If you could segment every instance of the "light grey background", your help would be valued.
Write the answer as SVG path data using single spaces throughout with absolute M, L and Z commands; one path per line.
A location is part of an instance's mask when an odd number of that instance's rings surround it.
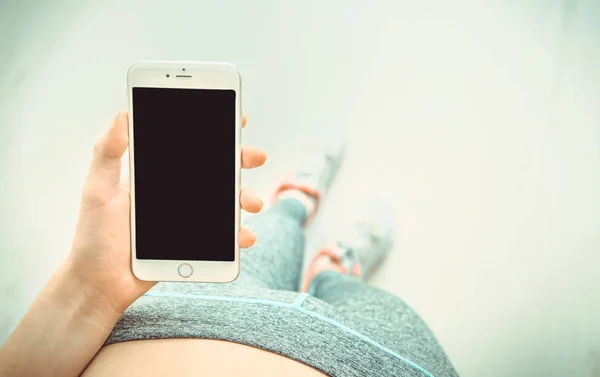
M 328 229 L 338 218 L 352 215 L 353 207 L 366 193 L 392 196 L 399 223 L 397 248 L 373 282 L 407 300 L 429 323 L 463 376 L 600 376 L 600 215 L 600 3 L 594 0 L 482 1 L 453 0 L 333 1 L 32 1 L 1 0 L 0 21 L 0 338 L 3 342 L 70 247 L 81 188 L 93 144 L 118 109 L 125 107 L 125 74 L 129 64 L 142 59 L 233 61 L 244 76 L 244 108 L 251 118 L 243 141 L 267 149 L 270 158 L 265 168 L 244 174 L 244 182 L 265 196 L 305 144 L 339 128 L 347 130 L 350 150 L 344 169 L 309 243 L 309 253 L 327 238 Z M 162 171 L 165 179 L 178 179 Z

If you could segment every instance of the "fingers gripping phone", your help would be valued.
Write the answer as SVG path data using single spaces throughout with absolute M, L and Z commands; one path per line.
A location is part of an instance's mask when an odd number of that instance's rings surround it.
M 240 205 L 239 201 L 241 158 L 241 79 L 236 67 L 227 63 L 150 62 L 134 64 L 128 71 L 129 134 L 129 157 L 130 163 L 132 271 L 138 279 L 151 281 L 230 282 L 239 274 L 239 258 L 238 233 L 240 222 Z

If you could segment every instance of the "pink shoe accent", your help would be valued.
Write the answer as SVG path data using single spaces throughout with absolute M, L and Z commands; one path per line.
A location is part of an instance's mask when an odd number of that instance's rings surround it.
M 304 185 L 300 185 L 293 182 L 294 173 L 292 172 L 287 175 L 287 176 L 274 191 L 272 203 L 278 199 L 278 195 L 283 192 L 287 190 L 296 190 L 301 192 L 313 198 L 315 202 L 314 208 L 312 212 L 307 214 L 303 224 L 306 227 L 312 220 L 316 214 L 318 210 L 321 199 L 321 195 L 315 188 L 308 186 Z
M 336 252 L 338 247 L 336 242 L 331 242 L 322 247 L 314 256 L 305 273 L 302 283 L 301 292 L 308 293 L 313 278 L 314 278 L 316 271 L 315 271 L 317 262 L 321 257 L 326 256 L 334 263 L 333 270 L 339 272 L 344 275 L 360 276 L 360 268 L 359 264 L 355 264 L 349 272 L 341 263 L 339 256 Z

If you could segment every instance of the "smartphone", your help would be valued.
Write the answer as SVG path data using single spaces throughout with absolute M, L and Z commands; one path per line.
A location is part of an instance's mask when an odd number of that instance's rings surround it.
M 240 225 L 240 205 L 239 201 L 241 160 L 241 78 L 236 67 L 227 63 L 175 62 L 141 62 L 130 67 L 127 75 L 128 87 L 131 249 L 132 253 L 132 271 L 137 278 L 148 281 L 229 282 L 235 280 L 239 272 L 238 232 Z

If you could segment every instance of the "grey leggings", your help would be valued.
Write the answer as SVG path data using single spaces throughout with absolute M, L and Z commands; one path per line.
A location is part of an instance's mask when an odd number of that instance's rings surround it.
M 241 266 L 242 271 L 235 284 L 260 287 L 288 291 L 297 291 L 301 280 L 305 240 L 302 225 L 305 215 L 304 207 L 294 199 L 282 199 L 265 213 L 249 219 L 246 225 L 257 234 L 257 244 L 250 249 L 242 253 Z M 408 323 L 421 322 L 413 311 L 399 298 L 383 290 L 368 286 L 358 278 L 347 276 L 331 271 L 322 274 L 312 281 L 311 292 L 314 296 L 334 306 L 339 310 L 359 320 L 372 324 L 374 328 L 391 338 L 403 336 L 399 329 Z
M 311 290 L 315 297 L 297 293 L 304 254 L 304 235 L 302 225 L 306 212 L 299 202 L 289 198 L 280 200 L 266 211 L 251 218 L 246 225 L 257 234 L 257 242 L 253 247 L 242 252 L 240 275 L 236 281 L 226 284 L 160 283 L 127 310 L 105 344 L 138 339 L 179 338 L 203 338 L 227 340 L 260 348 L 300 361 L 332 376 L 457 376 L 456 372 L 432 333 L 418 315 L 399 298 L 382 290 L 366 285 L 359 279 L 328 271 L 319 276 Z

